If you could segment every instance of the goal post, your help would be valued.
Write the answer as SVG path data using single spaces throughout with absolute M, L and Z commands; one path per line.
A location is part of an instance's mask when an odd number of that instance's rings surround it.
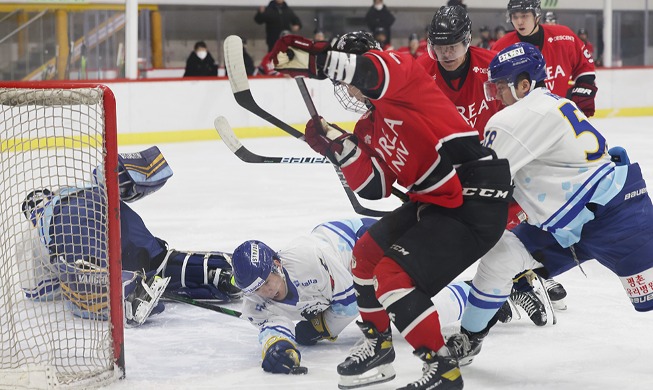
M 40 388 L 91 388 L 103 386 L 124 376 L 123 300 L 121 275 L 120 214 L 117 172 L 118 159 L 117 148 L 116 103 L 112 91 L 104 85 L 88 83 L 43 82 L 0 82 L 0 379 L 0 389 Z M 66 215 L 81 198 L 92 211 L 87 215 Z

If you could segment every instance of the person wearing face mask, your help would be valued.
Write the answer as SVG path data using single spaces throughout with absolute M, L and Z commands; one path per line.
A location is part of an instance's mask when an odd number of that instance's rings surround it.
M 546 86 L 550 91 L 559 96 L 564 96 L 573 101 L 588 118 L 595 114 L 595 98 L 597 91 L 594 59 L 584 42 L 568 27 L 561 25 L 540 24 L 542 13 L 540 0 L 509 0 L 507 8 L 507 21 L 513 25 L 515 31 L 509 32 L 492 46 L 492 50 L 500 51 L 515 43 L 524 42 L 534 45 L 541 51 L 546 61 Z
M 373 32 L 378 28 L 384 29 L 385 33 L 385 43 L 390 44 L 391 40 L 391 27 L 395 20 L 395 18 L 383 2 L 383 0 L 373 0 L 373 5 L 368 10 L 365 16 L 365 21 L 370 31 Z
M 199 41 L 195 43 L 193 52 L 187 58 L 185 70 L 183 77 L 217 76 L 218 65 L 216 63 L 214 59 L 208 51 L 206 43 L 203 41 Z

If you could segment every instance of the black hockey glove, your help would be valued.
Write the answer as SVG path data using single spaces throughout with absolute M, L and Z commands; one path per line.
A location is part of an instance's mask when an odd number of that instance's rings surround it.
M 335 341 L 338 337 L 331 335 L 324 318 L 324 312 L 322 312 L 308 320 L 301 321 L 296 324 L 295 331 L 295 337 L 297 342 L 302 345 L 315 345 L 318 341 L 323 340 Z
M 262 367 L 265 372 L 289 374 L 292 368 L 300 365 L 301 355 L 294 345 L 289 340 L 276 336 L 272 336 L 266 343 L 263 348 L 263 356 Z

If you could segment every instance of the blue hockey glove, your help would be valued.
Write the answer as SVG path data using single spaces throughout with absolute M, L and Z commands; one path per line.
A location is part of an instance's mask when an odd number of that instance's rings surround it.
M 263 358 L 262 367 L 265 372 L 289 374 L 292 368 L 300 365 L 301 356 L 300 352 L 296 349 L 295 345 L 288 340 L 277 336 L 272 336 L 266 343 L 263 348 Z
M 308 320 L 301 321 L 296 324 L 295 331 L 295 337 L 298 343 L 302 345 L 315 345 L 318 341 L 323 340 L 335 341 L 338 337 L 331 335 L 324 318 L 324 312 L 322 312 Z

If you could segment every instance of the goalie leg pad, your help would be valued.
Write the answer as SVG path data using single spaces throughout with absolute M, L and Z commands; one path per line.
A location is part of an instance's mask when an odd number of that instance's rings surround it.
M 243 292 L 231 283 L 232 273 L 232 267 L 229 261 L 230 255 L 222 252 L 184 252 L 173 250 L 169 250 L 162 264 L 159 269 L 161 276 L 171 278 L 168 290 L 193 299 L 199 299 L 225 301 L 241 298 Z

